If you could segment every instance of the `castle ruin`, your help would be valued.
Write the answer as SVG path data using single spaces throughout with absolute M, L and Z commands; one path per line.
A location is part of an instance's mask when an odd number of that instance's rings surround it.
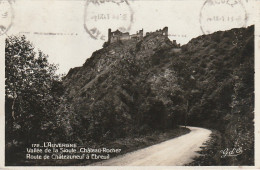
M 147 32 L 146 35 L 147 36 L 151 34 L 157 34 L 164 35 L 168 37 L 168 27 L 163 27 L 165 28 L 157 30 L 154 32 Z
M 135 32 L 137 33 L 135 34 L 130 35 L 129 32 L 124 33 L 118 30 L 117 30 L 113 32 L 112 33 L 111 29 L 108 29 L 108 42 L 107 42 L 108 44 L 116 42 L 128 40 L 133 39 L 131 40 L 136 40 L 138 41 L 143 39 L 143 29 L 139 31 Z M 168 27 L 164 27 L 161 31 L 161 29 L 156 31 L 157 32 L 148 33 L 147 31 L 146 36 L 153 33 L 155 34 L 159 34 L 163 35 L 168 36 Z
M 143 29 L 138 32 L 138 30 L 136 34 L 134 34 L 130 35 L 129 32 L 123 33 L 121 31 L 117 30 L 113 32 L 111 32 L 111 29 L 108 29 L 108 43 L 118 42 L 121 41 L 128 40 L 132 39 L 139 40 L 143 39 Z

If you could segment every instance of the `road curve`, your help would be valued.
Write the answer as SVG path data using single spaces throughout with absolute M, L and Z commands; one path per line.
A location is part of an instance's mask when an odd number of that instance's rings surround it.
M 98 162 L 90 165 L 93 166 L 180 166 L 192 162 L 193 158 L 200 154 L 195 151 L 199 151 L 204 142 L 208 140 L 211 133 L 211 131 L 207 129 L 195 127 L 187 127 L 192 131 L 189 133 L 181 136 L 149 147 L 132 152 L 104 161 Z

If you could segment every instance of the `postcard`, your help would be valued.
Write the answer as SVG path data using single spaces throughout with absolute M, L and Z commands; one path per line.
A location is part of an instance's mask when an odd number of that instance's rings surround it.
M 144 169 L 150 168 L 157 169 L 231 169 L 260 169 L 259 156 L 259 119 L 258 110 L 259 64 L 258 59 L 260 46 L 259 35 L 260 2 L 255 0 L 100 0 L 0 0 L 1 78 L 1 168 L 6 169 L 50 169 L 77 168 Z

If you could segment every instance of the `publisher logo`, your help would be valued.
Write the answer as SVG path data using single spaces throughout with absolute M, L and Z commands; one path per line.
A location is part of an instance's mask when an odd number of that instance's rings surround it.
M 243 152 L 242 147 L 238 147 L 240 148 L 231 148 L 233 149 L 227 148 L 225 149 L 220 151 L 221 155 L 222 154 L 221 158 L 223 158 L 233 156 L 237 156 L 242 154 Z

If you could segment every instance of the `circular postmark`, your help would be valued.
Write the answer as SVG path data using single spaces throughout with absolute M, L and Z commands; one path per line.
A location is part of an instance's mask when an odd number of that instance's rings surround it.
M 200 26 L 201 30 L 204 34 L 208 34 L 212 33 L 216 31 L 232 29 L 232 28 L 236 28 L 245 27 L 247 24 L 247 18 L 248 18 L 246 10 L 241 0 L 206 0 L 203 5 L 200 12 Z
M 7 0 L 0 0 L 0 35 L 2 35 L 6 33 L 10 28 L 12 24 L 13 14 L 12 6 L 10 2 Z
M 133 22 L 133 12 L 127 0 L 87 0 L 85 7 L 84 16 L 84 27 L 87 33 L 94 39 L 96 39 L 107 40 L 108 36 L 108 29 L 115 30 L 119 29 L 118 30 L 122 32 L 126 32 L 130 31 L 132 22 Z

